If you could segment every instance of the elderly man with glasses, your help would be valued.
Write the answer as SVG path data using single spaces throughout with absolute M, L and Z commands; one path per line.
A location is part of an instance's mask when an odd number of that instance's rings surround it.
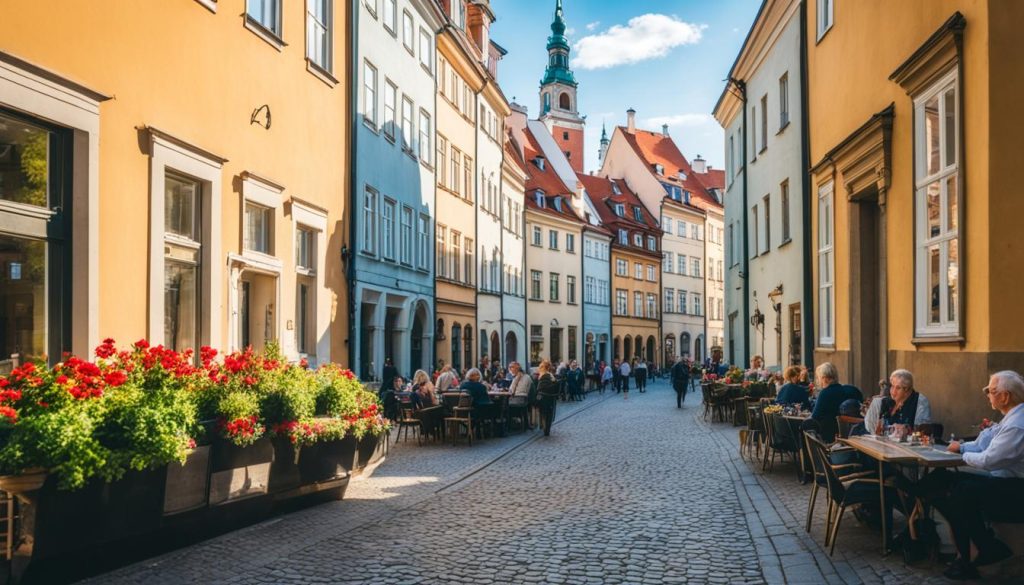
M 949 452 L 961 453 L 968 472 L 929 474 L 922 486 L 928 498 L 950 523 L 959 556 L 945 573 L 947 577 L 960 580 L 978 577 L 977 567 L 999 562 L 1012 556 L 1012 551 L 986 528 L 985 520 L 1024 522 L 1024 450 L 1024 379 L 1018 372 L 1002 371 L 991 376 L 989 383 L 983 390 L 992 408 L 1003 414 L 1002 421 L 983 431 L 974 442 L 951 442 L 948 447 Z M 973 542 L 979 552 L 971 562 L 969 545 Z
M 927 398 L 916 390 L 912 373 L 904 369 L 896 369 L 889 377 L 890 395 L 877 397 L 871 404 L 865 416 L 864 424 L 867 432 L 874 435 L 882 435 L 886 427 L 896 424 L 903 424 L 911 427 L 931 423 L 930 403 Z

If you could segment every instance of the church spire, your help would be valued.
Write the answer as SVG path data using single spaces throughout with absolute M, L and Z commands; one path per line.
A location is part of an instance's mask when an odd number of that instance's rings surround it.
M 556 0 L 556 5 L 554 17 L 551 27 L 552 34 L 548 37 L 547 48 L 549 55 L 549 62 L 541 82 L 541 86 L 555 83 L 561 83 L 575 87 L 577 83 L 572 72 L 569 68 L 569 61 L 570 47 L 565 34 L 566 28 L 561 0 Z

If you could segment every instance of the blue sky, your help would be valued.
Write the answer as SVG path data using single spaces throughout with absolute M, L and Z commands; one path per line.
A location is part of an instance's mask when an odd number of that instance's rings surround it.
M 587 170 L 596 169 L 598 144 L 603 120 L 610 128 L 625 124 L 625 111 L 632 106 L 637 112 L 637 125 L 642 128 L 660 132 L 662 123 L 669 123 L 669 132 L 689 160 L 700 154 L 715 168 L 724 168 L 723 132 L 711 115 L 730 68 L 759 7 L 761 0 L 562 0 L 569 40 L 572 47 L 573 69 L 579 85 L 579 111 L 587 117 L 585 164 Z M 490 0 L 497 19 L 492 29 L 492 39 L 509 51 L 499 66 L 499 82 L 508 99 L 528 107 L 530 118 L 538 116 L 538 87 L 547 61 L 546 46 L 556 0 Z

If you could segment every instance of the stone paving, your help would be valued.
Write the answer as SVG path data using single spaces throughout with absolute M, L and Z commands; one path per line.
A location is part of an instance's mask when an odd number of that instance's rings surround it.
M 372 477 L 352 482 L 344 500 L 293 513 L 96 577 L 90 583 L 142 584 L 185 583 L 567 583 L 572 584 L 749 583 L 837 584 L 945 582 L 934 570 L 908 569 L 894 556 L 881 557 L 877 534 L 849 519 L 844 523 L 835 557 L 830 557 L 821 549 L 824 506 L 810 536 L 802 530 L 808 487 L 797 484 L 791 467 L 779 466 L 768 475 L 739 457 L 734 426 L 702 421 L 699 394 L 689 394 L 685 409 L 675 409 L 675 396 L 664 382 L 655 382 L 646 393 L 592 395 L 582 403 L 561 404 L 551 438 L 534 431 L 462 446 L 398 443 Z

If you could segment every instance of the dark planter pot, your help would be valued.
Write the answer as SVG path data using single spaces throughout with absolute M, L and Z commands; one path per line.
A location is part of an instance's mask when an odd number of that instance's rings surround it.
M 386 455 L 388 443 L 386 434 L 376 436 L 368 434 L 362 437 L 358 442 L 357 455 L 356 470 L 361 471 L 367 467 L 376 463 Z
M 211 446 L 198 446 L 189 452 L 184 464 L 171 463 L 166 470 L 166 480 L 164 490 L 163 512 L 164 516 L 173 516 L 206 507 L 208 502 L 210 470 Z
M 354 437 L 348 436 L 340 440 L 321 442 L 303 447 L 301 456 L 299 460 L 299 467 L 302 483 L 307 484 L 325 481 L 345 476 L 351 473 L 355 469 L 358 443 Z
M 273 461 L 270 470 L 268 489 L 269 493 L 275 494 L 291 490 L 298 487 L 302 483 L 307 483 L 300 477 L 300 468 L 297 460 L 300 454 L 305 458 L 306 454 L 306 448 L 296 448 L 287 437 L 275 437 L 270 440 L 274 451 Z
M 261 438 L 250 446 L 240 447 L 218 437 L 211 446 L 209 505 L 215 507 L 227 504 L 241 504 L 243 500 L 257 499 L 268 494 L 272 465 L 274 461 L 275 449 L 269 438 Z M 262 507 L 256 503 L 250 503 L 242 508 L 254 508 L 253 514 L 257 514 Z M 251 513 L 245 512 L 239 520 L 243 521 Z M 214 515 L 214 522 L 218 521 L 219 513 Z M 233 517 L 225 520 L 235 522 Z M 229 516 L 233 514 L 223 512 Z

